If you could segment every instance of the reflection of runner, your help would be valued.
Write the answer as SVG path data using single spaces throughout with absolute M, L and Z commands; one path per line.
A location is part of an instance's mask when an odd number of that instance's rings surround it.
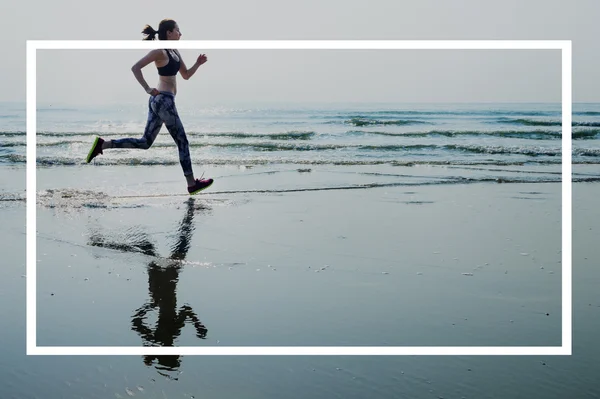
M 195 328 L 197 337 L 201 339 L 206 338 L 207 330 L 190 305 L 185 304 L 177 308 L 177 301 L 176 294 L 178 278 L 181 268 L 180 260 L 184 260 L 190 247 L 191 239 L 194 230 L 193 219 L 195 210 L 194 199 L 190 198 L 187 202 L 186 212 L 176 232 L 176 241 L 172 247 L 166 266 L 161 266 L 154 260 L 150 262 L 147 269 L 148 273 L 150 300 L 135 311 L 132 317 L 132 330 L 138 333 L 143 341 L 143 346 L 174 346 L 175 340 L 179 337 L 186 322 L 192 323 Z M 158 256 L 155 245 L 146 237 L 137 234 L 135 243 L 121 242 L 111 242 L 96 232 L 90 236 L 90 245 L 105 247 L 128 251 L 141 252 L 150 256 Z M 180 365 L 180 356 L 144 356 L 144 363 L 149 366 L 157 362 L 156 368 L 159 373 L 171 378 L 165 371 L 177 371 Z M 158 319 L 154 327 L 146 325 L 147 313 L 158 309 Z
M 161 267 L 153 261 L 148 266 L 150 301 L 136 310 L 132 318 L 132 329 L 142 337 L 144 346 L 173 346 L 174 342 L 180 335 L 186 321 L 192 322 L 196 330 L 196 336 L 201 339 L 206 338 L 207 330 L 191 307 L 186 304 L 177 309 L 176 289 L 181 265 L 178 261 L 185 259 L 190 246 L 191 237 L 193 232 L 194 201 L 191 197 L 187 202 L 187 208 L 186 213 L 177 231 L 177 240 L 168 259 L 174 260 L 165 267 Z M 180 365 L 179 356 L 144 356 L 144 364 L 151 365 L 155 360 L 159 363 L 156 367 L 158 371 L 164 370 L 175 371 Z M 145 321 L 147 312 L 158 308 L 158 319 L 154 329 L 146 325 Z
M 169 266 L 163 269 L 155 264 L 151 263 L 148 270 L 151 297 L 152 301 L 137 309 L 132 319 L 132 329 L 142 337 L 144 346 L 173 346 L 174 341 L 180 334 L 187 320 L 192 322 L 196 330 L 196 336 L 202 339 L 206 338 L 207 330 L 189 304 L 180 307 L 179 311 L 176 310 L 176 289 L 179 267 Z M 170 378 L 166 371 L 177 371 L 181 364 L 179 356 L 160 356 L 146 355 L 143 360 L 148 367 L 157 361 L 155 367 L 159 373 Z M 156 308 L 158 307 L 159 316 L 154 330 L 145 324 L 146 313 Z
M 182 305 L 177 311 L 176 288 L 180 268 L 180 264 L 173 264 L 163 268 L 153 262 L 148 266 L 149 286 L 151 301 L 137 309 L 132 319 L 132 329 L 138 333 L 144 339 L 144 346 L 172 346 L 176 338 L 180 336 L 182 328 L 188 320 L 194 324 L 197 337 L 202 339 L 206 337 L 207 330 L 189 305 Z M 145 325 L 146 312 L 158 308 L 158 318 L 155 331 Z

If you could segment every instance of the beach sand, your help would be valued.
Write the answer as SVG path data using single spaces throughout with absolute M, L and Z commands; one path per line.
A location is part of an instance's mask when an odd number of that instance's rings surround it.
M 37 246 L 37 345 L 136 346 L 144 344 L 217 346 L 330 345 L 450 346 L 461 345 L 557 346 L 561 344 L 561 184 L 500 184 L 496 183 L 419 185 L 418 181 L 389 176 L 345 175 L 331 167 L 274 169 L 268 167 L 207 169 L 206 176 L 216 177 L 214 186 L 191 200 L 170 167 L 126 168 L 96 166 L 92 174 L 83 168 L 43 168 L 38 171 Z M 140 357 L 51 358 L 60 365 L 50 367 L 49 358 L 24 358 L 25 204 L 21 201 L 3 201 L 2 244 L 8 266 L 3 269 L 0 311 L 8 327 L 3 369 L 13 377 L 5 391 L 17 397 L 38 397 L 41 392 L 89 397 L 119 396 L 178 397 L 182 395 L 279 397 L 283 389 L 292 396 L 329 397 L 335 393 L 347 397 L 454 397 L 512 397 L 529 393 L 547 398 L 598 392 L 595 336 L 600 326 L 597 286 L 600 274 L 594 263 L 599 258 L 596 201 L 600 185 L 580 182 L 573 187 L 574 357 L 421 357 L 373 358 L 369 357 L 179 358 L 144 366 Z M 11 191 L 19 190 L 23 170 L 16 170 Z M 39 382 L 34 388 L 26 383 L 33 377 Z M 381 187 L 355 188 L 373 182 Z M 441 172 L 422 169 L 424 175 Z M 392 172 L 402 176 L 401 167 Z

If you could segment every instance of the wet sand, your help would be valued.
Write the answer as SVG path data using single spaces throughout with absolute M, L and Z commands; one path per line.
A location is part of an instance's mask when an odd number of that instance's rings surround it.
M 384 185 L 376 188 L 322 190 L 341 180 L 329 170 L 271 171 L 266 166 L 240 172 L 224 168 L 209 171 L 222 178 L 207 192 L 190 200 L 187 196 L 167 194 L 181 191 L 169 168 L 152 168 L 153 181 L 135 185 L 139 173 L 120 177 L 118 168 L 95 168 L 96 180 L 79 179 L 85 174 L 74 167 L 67 178 L 46 179 L 52 168 L 39 171 L 37 294 L 38 345 L 407 345 L 544 345 L 561 345 L 560 184 Z M 596 289 L 600 276 L 593 260 L 598 259 L 596 201 L 599 185 L 579 183 L 573 187 L 574 357 L 397 357 L 393 358 L 347 357 L 206 358 L 190 357 L 147 359 L 136 357 L 41 358 L 24 356 L 24 246 L 24 202 L 2 201 L 4 250 L 8 255 L 0 293 L 6 333 L 5 361 L 0 364 L 8 376 L 2 397 L 79 397 L 179 397 L 183 394 L 213 397 L 249 396 L 276 397 L 287 391 L 291 396 L 410 397 L 512 397 L 532 394 L 548 397 L 580 396 L 598 391 L 595 341 L 600 309 Z M 363 184 L 363 177 L 349 175 L 345 186 Z M 295 187 L 309 188 L 315 191 L 285 191 Z M 269 192 L 246 192 L 254 188 Z

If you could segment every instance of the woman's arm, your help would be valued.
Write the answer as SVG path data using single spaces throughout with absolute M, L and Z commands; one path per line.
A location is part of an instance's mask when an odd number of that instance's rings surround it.
M 195 73 L 199 67 L 207 61 L 207 58 L 205 54 L 201 54 L 197 59 L 196 63 L 190 68 L 188 69 L 185 64 L 179 52 L 177 52 L 181 62 L 179 71 L 183 79 L 187 80 L 191 78 Z
M 139 60 L 136 64 L 133 65 L 131 69 L 133 73 L 137 80 L 144 89 L 146 93 L 154 95 L 158 94 L 158 91 L 154 88 L 150 88 L 143 76 L 141 69 L 146 66 L 152 62 L 157 61 L 160 55 L 162 50 L 157 49 L 151 51 L 145 56 Z M 153 92 L 156 91 L 156 93 Z

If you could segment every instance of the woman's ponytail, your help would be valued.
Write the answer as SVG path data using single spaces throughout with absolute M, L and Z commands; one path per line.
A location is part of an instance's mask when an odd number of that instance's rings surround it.
M 155 37 L 158 33 L 158 31 L 156 31 L 149 25 L 145 25 L 145 26 L 142 32 L 145 36 L 143 40 L 155 40 Z

